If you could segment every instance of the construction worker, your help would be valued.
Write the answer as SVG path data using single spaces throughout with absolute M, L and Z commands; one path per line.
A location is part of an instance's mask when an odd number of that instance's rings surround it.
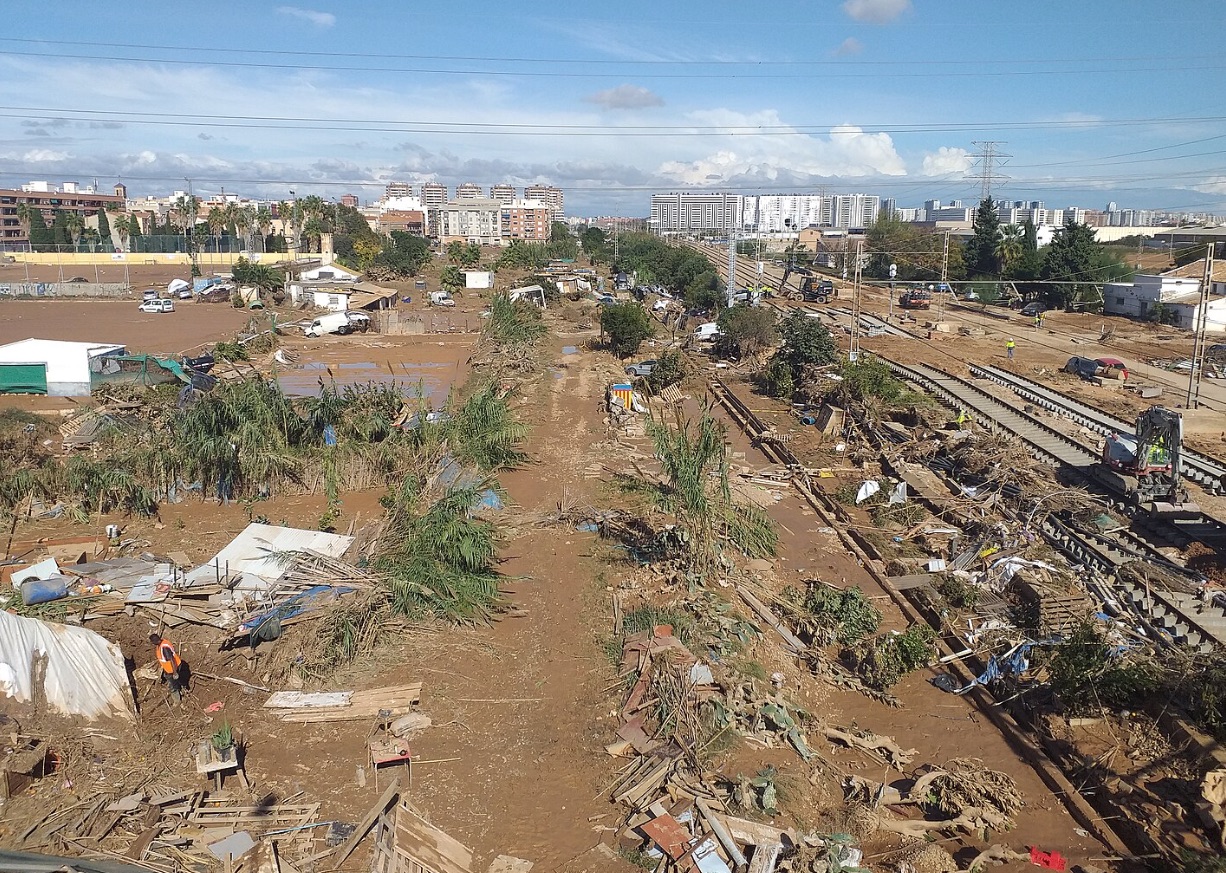
M 156 657 L 162 669 L 162 680 L 168 683 L 171 696 L 177 703 L 181 698 L 182 691 L 187 689 L 187 666 L 182 660 L 171 642 L 157 633 L 150 633 L 149 638 L 150 643 L 154 645 Z
M 958 430 L 963 430 L 968 429 L 968 427 L 972 421 L 972 418 L 968 412 L 963 408 L 959 408 L 955 421 Z
M 1006 343 L 1007 358 L 1010 360 L 1014 360 L 1015 342 L 1011 336 Z
M 1040 313 L 1036 313 L 1034 320 L 1034 325 L 1036 330 L 1041 328 L 1042 322 L 1042 316 Z

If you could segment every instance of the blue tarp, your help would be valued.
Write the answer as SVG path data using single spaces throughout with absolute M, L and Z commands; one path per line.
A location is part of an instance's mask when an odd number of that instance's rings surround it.
M 238 631 L 239 635 L 251 632 L 262 625 L 272 621 L 283 622 L 328 604 L 342 596 L 356 590 L 349 587 L 335 587 L 327 585 L 317 585 L 291 597 L 279 605 L 249 618 L 240 625 Z

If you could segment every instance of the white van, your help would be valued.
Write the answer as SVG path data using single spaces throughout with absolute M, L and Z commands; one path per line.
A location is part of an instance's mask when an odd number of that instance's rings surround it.
M 316 318 L 309 324 L 304 327 L 304 334 L 309 337 L 319 337 L 325 334 L 339 334 L 344 335 L 352 332 L 356 329 L 347 312 L 324 314 Z
M 723 333 L 719 328 L 717 323 L 713 322 L 700 324 L 693 333 L 693 338 L 697 341 L 703 341 L 712 340 Z
M 162 313 L 175 311 L 174 301 L 169 299 L 159 299 L 156 298 L 143 301 L 138 308 L 141 312 L 152 313 Z
M 436 306 L 453 307 L 456 305 L 454 300 L 448 292 L 444 291 L 435 291 L 429 293 L 429 300 L 430 304 Z

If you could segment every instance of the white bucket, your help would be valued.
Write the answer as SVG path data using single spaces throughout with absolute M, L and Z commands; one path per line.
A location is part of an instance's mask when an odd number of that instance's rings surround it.
M 118 537 L 120 530 L 118 525 L 114 524 L 110 524 L 106 526 L 106 537 L 109 539 L 114 539 Z

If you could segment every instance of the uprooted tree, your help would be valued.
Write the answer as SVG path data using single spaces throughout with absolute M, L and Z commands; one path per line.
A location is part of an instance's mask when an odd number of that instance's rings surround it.
M 778 532 L 774 521 L 759 507 L 736 501 L 730 487 L 727 444 L 723 425 L 705 409 L 697 422 L 683 418 L 679 410 L 672 424 L 658 418 L 647 418 L 646 426 L 661 466 L 659 477 L 641 477 L 626 483 L 630 489 L 645 493 L 654 508 L 674 516 L 677 524 L 669 532 L 669 549 L 689 568 L 701 574 L 725 563 L 725 543 L 747 557 L 758 558 L 774 554 L 778 541 Z

